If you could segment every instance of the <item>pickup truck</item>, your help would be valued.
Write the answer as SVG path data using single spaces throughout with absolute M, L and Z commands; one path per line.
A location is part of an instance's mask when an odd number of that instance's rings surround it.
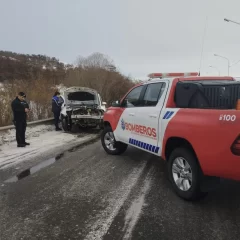
M 188 73 L 154 73 L 149 75 L 149 80 L 135 86 L 120 100 L 114 101 L 104 114 L 103 120 L 104 128 L 101 135 L 101 142 L 104 149 L 108 154 L 117 155 L 124 153 L 129 145 L 150 153 L 160 157 L 166 162 L 168 176 L 173 188 L 178 196 L 186 200 L 196 200 L 206 195 L 208 190 L 202 188 L 203 184 L 208 185 L 208 179 L 217 179 L 226 178 L 236 180 L 240 180 L 240 88 L 240 82 L 236 81 L 233 77 L 217 77 L 199 76 L 197 72 L 192 72 Z

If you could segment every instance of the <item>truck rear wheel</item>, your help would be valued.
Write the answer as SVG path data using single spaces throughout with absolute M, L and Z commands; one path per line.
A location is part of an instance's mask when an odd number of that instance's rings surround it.
M 110 126 L 108 126 L 104 128 L 101 134 L 101 142 L 104 149 L 108 154 L 115 155 L 119 155 L 123 153 L 127 150 L 128 145 L 124 143 L 116 141 L 112 130 Z
M 203 197 L 208 193 L 201 192 L 201 184 L 203 177 L 200 167 L 196 158 L 193 153 L 189 150 L 185 148 L 176 148 L 171 154 L 168 160 L 168 175 L 172 185 L 177 195 L 186 200 L 196 200 Z

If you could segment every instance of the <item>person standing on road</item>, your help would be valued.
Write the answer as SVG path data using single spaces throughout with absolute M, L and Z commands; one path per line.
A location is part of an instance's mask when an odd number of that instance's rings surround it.
M 26 96 L 24 92 L 19 92 L 16 98 L 12 101 L 11 105 L 13 113 L 13 120 L 16 130 L 16 135 L 17 147 L 26 147 L 26 145 L 31 145 L 25 141 L 25 136 L 27 124 L 27 113 L 30 111 L 29 106 L 25 100 Z
M 52 111 L 54 115 L 54 116 L 56 131 L 62 130 L 63 129 L 59 128 L 59 121 L 61 110 L 61 106 L 62 108 L 63 101 L 62 97 L 61 97 L 59 92 L 57 90 L 54 95 L 52 99 Z

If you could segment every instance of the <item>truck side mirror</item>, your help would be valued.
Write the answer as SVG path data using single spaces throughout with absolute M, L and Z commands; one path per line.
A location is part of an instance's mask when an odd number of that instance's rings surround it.
M 121 105 L 119 100 L 115 101 L 113 101 L 111 105 L 111 106 L 116 107 L 120 107 L 120 105 Z

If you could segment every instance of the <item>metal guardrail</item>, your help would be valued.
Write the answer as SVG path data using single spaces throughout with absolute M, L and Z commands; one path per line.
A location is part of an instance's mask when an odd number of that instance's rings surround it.
M 54 120 L 52 119 L 54 118 L 48 118 L 50 119 L 45 119 L 36 121 L 28 122 L 27 123 L 28 126 L 32 126 L 41 124 L 45 123 L 49 123 Z M 0 127 L 0 132 L 2 131 L 6 131 L 11 129 L 15 129 L 15 126 L 13 125 L 8 126 Z

